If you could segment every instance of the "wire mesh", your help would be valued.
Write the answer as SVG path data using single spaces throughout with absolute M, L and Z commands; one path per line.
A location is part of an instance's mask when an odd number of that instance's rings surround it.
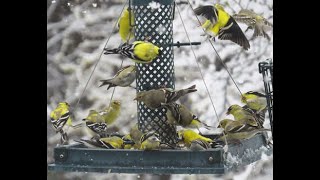
M 135 18 L 134 25 L 135 23 L 135 34 L 136 40 L 143 40 L 147 39 L 154 44 L 161 47 L 161 55 L 148 64 L 136 64 L 137 70 L 136 80 L 137 86 L 137 92 L 160 88 L 161 87 L 175 88 L 174 79 L 174 60 L 173 47 L 167 45 L 173 43 L 173 26 L 172 22 L 173 18 L 173 12 L 174 8 L 172 0 L 159 1 L 147 0 L 133 0 L 132 7 Z M 145 132 L 153 130 L 159 134 L 161 141 L 170 144 L 175 144 L 177 140 L 176 127 L 172 125 L 167 124 L 166 115 L 166 108 L 151 109 L 145 106 L 143 102 L 138 102 L 137 106 L 138 108 L 138 126 L 140 131 Z

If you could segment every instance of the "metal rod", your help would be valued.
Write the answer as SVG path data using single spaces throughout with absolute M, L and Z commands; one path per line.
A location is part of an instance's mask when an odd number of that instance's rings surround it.
M 173 43 L 172 46 L 177 46 L 179 48 L 181 46 L 186 46 L 195 45 L 199 45 L 202 43 L 200 42 L 194 42 L 188 43 L 190 42 L 186 43 L 181 43 L 178 41 L 177 43 Z

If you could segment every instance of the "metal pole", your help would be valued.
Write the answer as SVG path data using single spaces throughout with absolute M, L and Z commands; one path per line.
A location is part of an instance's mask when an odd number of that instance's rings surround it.
M 172 24 L 174 9 L 173 0 L 133 0 L 132 4 L 134 17 L 134 22 L 135 36 L 136 40 L 144 40 L 148 37 L 148 41 L 153 43 L 161 48 L 162 52 L 159 57 L 148 64 L 136 64 L 137 70 L 136 78 L 137 88 L 137 92 L 155 89 L 162 87 L 175 88 L 174 77 L 174 59 L 173 46 L 168 46 L 164 44 L 173 44 L 173 24 Z M 176 143 L 177 139 L 176 127 L 166 123 L 166 108 L 159 108 L 154 110 L 147 108 L 143 103 L 137 102 L 138 118 L 138 129 L 144 132 L 154 130 L 159 134 L 162 142 L 172 145 Z

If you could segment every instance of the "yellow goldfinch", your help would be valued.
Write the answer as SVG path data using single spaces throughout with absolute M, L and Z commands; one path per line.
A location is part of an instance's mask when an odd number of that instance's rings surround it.
M 70 126 L 72 125 L 72 121 L 70 115 L 69 109 L 70 105 L 66 102 L 60 102 L 56 108 L 50 113 L 50 117 L 52 125 L 56 132 L 60 132 L 64 126 L 66 124 Z
M 131 128 L 129 133 L 132 139 L 135 143 L 134 147 L 135 149 L 139 149 L 141 145 L 140 142 L 140 140 L 143 134 L 138 128 L 138 123 L 137 123 L 132 127 Z
M 216 140 L 222 141 L 226 141 L 225 140 L 226 137 L 227 141 L 233 142 L 231 141 L 237 141 L 247 139 L 249 139 L 256 135 L 258 133 L 260 133 L 266 131 L 270 131 L 270 129 L 258 128 L 260 129 L 255 129 L 248 131 L 244 131 L 236 133 L 227 133 L 224 135 L 217 138 Z
M 267 102 L 266 95 L 263 94 L 258 92 L 253 91 L 249 91 L 245 93 L 243 93 L 241 98 L 241 102 L 244 103 L 250 108 L 254 110 L 259 112 L 267 107 Z
M 205 150 L 211 147 L 210 145 L 211 144 L 206 141 L 200 139 L 196 139 L 196 140 L 191 141 L 190 150 L 194 151 L 198 151 Z
M 107 125 L 108 125 L 105 121 L 103 117 L 95 110 L 90 110 L 88 116 L 81 120 L 85 121 L 87 127 L 92 131 L 97 134 L 101 137 L 105 137 L 106 135 Z
M 250 125 L 254 126 L 258 126 L 257 120 L 252 112 L 247 111 L 247 110 L 240 106 L 236 104 L 235 105 L 231 105 L 228 109 L 226 114 L 229 115 L 229 114 L 233 115 L 235 120 L 237 121 L 240 120 L 244 120 Z
M 157 134 L 152 131 L 144 134 L 143 134 L 140 140 L 140 144 L 141 144 L 140 150 L 155 150 L 159 149 L 160 145 L 160 141 L 158 137 L 157 138 L 158 134 Z
M 135 62 L 138 63 L 150 63 L 161 54 L 161 51 L 159 47 L 149 42 L 143 41 L 136 41 L 131 44 L 123 43 L 119 48 L 111 49 L 106 48 L 103 50 L 105 50 L 104 54 L 120 54 L 127 57 L 131 59 Z
M 266 31 L 272 29 L 273 25 L 265 19 L 265 18 L 250 10 L 245 9 L 241 9 L 238 14 L 233 15 L 234 19 L 239 22 L 246 24 L 249 27 L 244 31 L 246 32 L 250 29 L 254 29 L 254 32 L 253 37 L 262 36 L 270 40 L 270 38 Z
M 266 111 L 267 103 L 266 95 L 263 94 L 258 92 L 253 91 L 249 91 L 241 95 L 241 102 L 245 104 L 247 104 L 242 108 L 253 113 L 258 123 L 260 128 L 262 128 L 265 120 L 265 115 Z
M 220 4 L 216 4 L 213 6 L 209 5 L 205 6 L 201 6 L 195 9 L 195 13 L 198 15 L 202 15 L 203 16 L 207 19 L 203 25 L 202 26 L 205 30 L 208 35 L 214 38 L 214 37 L 218 36 L 219 39 L 224 40 L 230 40 L 236 43 L 241 46 L 246 50 L 250 49 L 250 45 L 248 40 L 237 23 L 236 22 L 231 15 L 228 14 Z
M 199 139 L 204 141 L 208 143 L 212 143 L 213 141 L 212 139 L 204 137 L 197 133 L 192 130 L 188 129 L 183 129 L 179 131 L 178 130 L 178 135 L 180 139 L 182 139 L 186 146 L 189 147 L 190 147 L 192 141 L 195 140 Z
M 93 148 L 98 148 L 96 147 L 111 149 L 123 149 L 125 145 L 125 144 L 124 140 L 120 137 L 116 136 L 113 136 L 109 137 L 101 138 L 97 140 L 94 139 L 92 140 L 79 139 L 81 140 L 76 140 L 74 141 L 79 142 L 83 144 L 88 147 Z
M 180 97 L 185 95 L 189 93 L 197 91 L 197 89 L 195 89 L 196 85 L 194 85 L 190 87 L 185 89 L 177 90 L 175 91 L 169 88 L 167 88 L 153 89 L 148 91 L 144 91 L 138 92 L 135 98 L 133 99 L 142 102 L 149 108 L 154 109 L 158 108 L 162 106 L 162 104 L 165 104 L 173 102 L 179 99 Z
M 199 128 L 203 126 L 204 127 L 207 129 L 212 126 L 210 126 L 200 121 L 197 116 L 192 113 L 187 107 L 181 104 L 178 104 L 174 102 L 170 103 L 163 106 L 167 108 L 166 117 L 167 115 L 168 124 L 181 125 L 179 126 L 190 128 L 197 128 L 199 131 Z
M 120 109 L 121 111 L 121 102 L 118 100 L 112 100 L 111 105 L 106 108 L 102 111 L 99 112 L 99 113 L 102 117 L 107 125 L 110 125 L 115 122 L 115 121 L 119 116 L 121 112 Z
M 123 13 L 121 17 L 120 18 L 118 25 L 119 31 L 120 36 L 123 42 L 127 42 L 131 39 L 134 38 L 134 33 L 133 28 L 134 27 L 130 26 L 129 18 L 129 9 L 127 8 Z M 135 24 L 134 23 L 134 16 L 132 10 L 131 12 L 131 25 Z
M 100 80 L 102 83 L 99 87 L 106 85 L 109 85 L 107 89 L 108 90 L 109 88 L 117 86 L 124 87 L 130 86 L 135 79 L 136 75 L 136 68 L 134 65 L 130 65 L 122 68 L 115 74 L 113 78 L 105 80 Z

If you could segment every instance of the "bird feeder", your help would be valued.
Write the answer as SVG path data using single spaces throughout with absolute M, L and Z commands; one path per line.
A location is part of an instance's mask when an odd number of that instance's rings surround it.
M 133 173 L 162 174 L 222 174 L 254 162 L 260 159 L 263 153 L 270 155 L 272 152 L 272 148 L 267 148 L 264 135 L 259 134 L 247 140 L 243 140 L 240 144 L 229 144 L 227 152 L 222 148 L 212 148 L 202 151 L 198 151 L 167 149 L 150 151 L 117 149 L 101 149 L 87 148 L 83 144 L 77 143 L 69 145 L 62 145 L 54 148 L 54 163 L 48 165 L 48 171 L 55 171 L 97 172 L 108 173 Z M 131 5 L 134 15 L 135 36 L 136 40 L 144 40 L 147 38 L 151 42 L 161 47 L 162 54 L 150 64 L 136 64 L 137 70 L 136 78 L 137 92 L 164 87 L 175 89 L 174 79 L 174 59 L 173 46 L 190 45 L 201 44 L 199 43 L 173 43 L 173 26 L 172 22 L 174 15 L 174 0 L 133 0 Z M 176 126 L 166 124 L 166 110 L 161 108 L 154 110 L 148 108 L 142 103 L 137 103 L 138 119 L 138 126 L 141 131 L 148 131 L 153 130 L 159 133 L 161 141 L 169 144 L 173 144 L 177 142 Z M 151 7 L 149 3 L 157 3 L 156 8 Z M 214 138 L 214 135 L 203 135 L 210 138 Z
M 172 46 L 165 46 L 163 45 L 173 44 L 173 22 L 174 4 L 172 0 L 155 1 L 149 0 L 133 0 L 133 12 L 135 16 L 135 34 L 136 40 L 143 40 L 147 37 L 152 43 L 161 46 L 161 52 L 160 56 L 148 64 L 144 64 L 136 63 L 137 71 L 136 80 L 137 88 L 137 92 L 160 88 L 159 87 L 175 88 L 174 77 L 174 55 Z M 153 130 L 159 134 L 160 141 L 170 144 L 175 144 L 177 140 L 176 126 L 172 125 L 166 123 L 166 108 L 151 109 L 145 106 L 143 102 L 138 102 L 138 126 L 140 131 L 145 132 Z M 158 2 L 153 6 L 158 6 L 157 8 L 153 8 L 148 5 L 153 2 L 153 3 Z

